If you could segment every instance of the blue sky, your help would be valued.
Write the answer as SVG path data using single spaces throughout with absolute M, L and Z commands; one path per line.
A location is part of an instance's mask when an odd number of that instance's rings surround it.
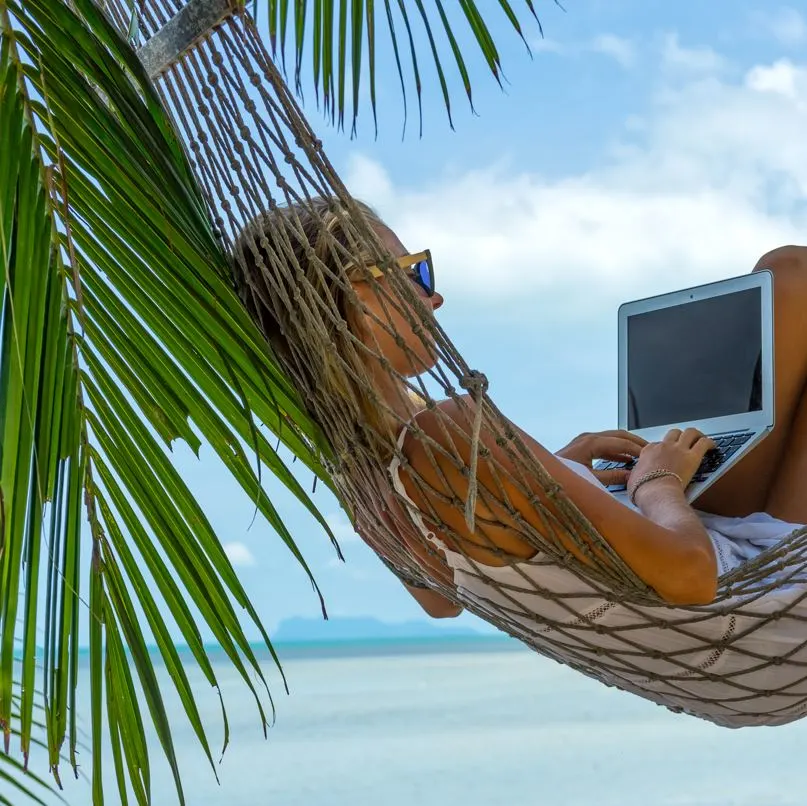
M 494 398 L 504 413 L 553 450 L 581 431 L 613 427 L 616 417 L 616 308 L 624 300 L 748 272 L 762 253 L 782 243 L 799 242 L 807 214 L 807 2 L 784 6 L 728 0 L 649 3 L 644 0 L 568 0 L 565 11 L 545 0 L 536 4 L 545 30 L 541 41 L 536 25 L 528 28 L 533 60 L 516 37 L 502 29 L 499 43 L 508 82 L 504 94 L 474 59 L 476 117 L 455 92 L 455 132 L 448 128 L 436 80 L 426 89 L 424 135 L 419 140 L 414 116 L 403 142 L 397 74 L 383 68 L 379 74 L 380 132 L 374 139 L 370 115 L 364 114 L 355 140 L 325 124 L 312 102 L 305 106 L 330 158 L 354 195 L 375 206 L 411 250 L 432 249 L 439 288 L 447 300 L 438 317 L 471 366 L 486 371 Z M 253 507 L 205 450 L 200 461 L 179 455 L 190 487 L 200 495 L 255 605 L 271 630 L 285 617 L 319 614 L 318 602 L 305 576 L 267 525 L 253 521 Z M 414 602 L 354 534 L 334 501 L 320 489 L 314 497 L 340 539 L 347 561 L 340 564 L 322 530 L 282 491 L 268 486 L 322 588 L 331 616 L 372 615 L 391 621 L 424 617 Z

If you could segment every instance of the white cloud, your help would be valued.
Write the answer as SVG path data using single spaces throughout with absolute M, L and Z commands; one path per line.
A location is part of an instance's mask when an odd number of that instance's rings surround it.
M 330 514 L 325 517 L 326 522 L 330 528 L 339 544 L 353 543 L 362 540 L 355 531 L 346 516 L 341 512 L 336 512 Z
M 326 564 L 326 568 L 337 571 L 341 575 L 353 581 L 367 581 L 378 577 L 378 575 L 358 565 L 356 561 L 344 561 L 337 558 L 331 558 Z
M 648 114 L 631 116 L 621 143 L 594 169 L 553 180 L 500 163 L 438 179 L 428 186 L 393 188 L 388 176 L 364 156 L 355 156 L 347 174 L 348 186 L 359 196 L 373 202 L 410 248 L 431 247 L 443 286 L 451 297 L 492 301 L 516 301 L 552 290 L 556 298 L 581 307 L 587 299 L 599 304 L 619 301 L 625 294 L 653 293 L 750 271 L 759 255 L 782 243 L 798 242 L 807 228 L 807 137 L 807 67 L 786 62 L 756 66 L 744 72 L 731 68 L 717 52 L 681 47 L 676 37 L 669 37 L 660 65 L 660 84 Z M 490 281 L 490 266 L 496 266 L 496 283 Z M 684 69 L 669 71 L 670 64 Z
M 608 56 L 614 59 L 617 63 L 626 68 L 630 67 L 635 63 L 636 57 L 636 52 L 633 44 L 630 40 L 611 34 L 603 34 L 594 38 L 588 46 L 589 50 Z
M 588 41 L 573 43 L 566 43 L 544 38 L 538 38 L 530 45 L 536 52 L 551 53 L 567 57 L 578 57 L 593 53 L 609 57 L 625 68 L 632 67 L 636 60 L 636 48 L 631 40 L 613 34 L 605 33 L 599 35 Z
M 798 86 L 802 73 L 794 64 L 787 60 L 780 60 L 772 65 L 762 65 L 756 66 L 749 71 L 746 77 L 746 83 L 748 87 L 759 92 L 769 92 L 782 95 L 795 100 L 799 92 Z
M 238 567 L 247 567 L 255 565 L 255 558 L 250 549 L 244 543 L 238 542 L 230 542 L 223 545 L 223 549 L 233 566 Z
M 726 61 L 723 57 L 710 47 L 687 47 L 680 45 L 677 33 L 669 33 L 662 38 L 662 62 L 665 67 L 681 71 L 687 71 L 693 73 L 715 73 L 721 71 L 726 65 Z
M 545 37 L 538 37 L 530 45 L 533 50 L 537 52 L 562 53 L 566 52 L 567 48 L 563 44 L 556 40 L 549 39 Z
M 790 47 L 802 44 L 807 40 L 807 23 L 801 13 L 791 7 L 781 7 L 775 10 L 760 11 L 752 15 L 752 24 L 756 29 L 760 29 L 774 37 L 782 45 Z

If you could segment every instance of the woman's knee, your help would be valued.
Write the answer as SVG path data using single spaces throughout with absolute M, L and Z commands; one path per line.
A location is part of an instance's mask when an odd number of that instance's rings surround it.
M 757 262 L 754 271 L 771 270 L 775 275 L 784 274 L 791 274 L 795 272 L 804 272 L 807 280 L 807 246 L 785 245 L 772 250 L 763 255 Z

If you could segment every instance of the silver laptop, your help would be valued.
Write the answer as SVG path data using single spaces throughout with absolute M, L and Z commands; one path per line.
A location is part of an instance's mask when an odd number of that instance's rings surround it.
M 774 424 L 774 352 L 772 274 L 764 270 L 748 275 L 624 304 L 619 308 L 619 428 L 633 432 L 652 442 L 660 441 L 671 428 L 696 428 L 714 440 L 718 448 L 707 455 L 686 492 L 692 502 L 770 433 Z M 624 463 L 600 461 L 595 468 L 624 467 Z M 627 495 L 624 485 L 608 488 L 617 496 Z

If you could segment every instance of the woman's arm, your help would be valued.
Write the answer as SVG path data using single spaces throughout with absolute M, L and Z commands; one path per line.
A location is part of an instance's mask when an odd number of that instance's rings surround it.
M 453 618 L 463 612 L 463 608 L 445 596 L 414 579 L 384 556 L 382 547 L 368 532 L 368 530 L 357 524 L 358 533 L 367 545 L 371 547 L 381 561 L 401 583 L 408 592 L 431 618 Z M 419 542 L 405 539 L 400 528 L 395 524 L 389 513 L 383 511 L 380 516 L 391 532 L 397 536 L 403 546 L 408 548 L 414 554 L 417 564 L 430 576 L 447 584 L 449 575 L 444 565 L 438 572 L 432 567 L 437 561 L 429 556 L 427 564 L 424 549 Z
M 412 586 L 403 580 L 401 580 L 404 587 L 430 617 L 440 619 L 458 617 L 463 611 L 463 607 L 455 603 L 441 594 L 427 587 Z
M 666 601 L 673 604 L 705 604 L 715 599 L 717 580 L 716 561 L 709 536 L 686 501 L 680 484 L 669 478 L 645 483 L 637 493 L 637 503 L 644 515 L 627 508 L 605 491 L 579 476 L 525 432 L 518 433 L 550 475 L 561 485 L 569 498 L 634 572 Z M 462 508 L 451 501 L 466 501 L 468 482 L 450 458 L 437 449 L 430 450 L 409 431 L 403 446 L 414 473 L 401 472 L 406 490 L 424 514 L 433 513 L 433 522 L 444 522 L 462 541 L 462 551 L 477 561 L 493 565 L 503 565 L 502 552 L 520 559 L 527 559 L 536 552 L 519 534 L 524 532 L 503 502 L 507 499 L 521 518 L 542 534 L 546 529 L 543 519 L 530 500 L 535 495 L 551 512 L 557 509 L 536 481 L 525 479 L 502 447 L 498 446 L 490 433 L 483 433 L 482 442 L 489 455 L 480 455 L 477 468 L 478 485 L 486 491 L 477 498 L 475 532 L 468 532 Z M 467 407 L 450 400 L 441 405 L 442 413 L 451 418 L 456 429 L 447 434 L 436 411 L 425 410 L 415 417 L 418 426 L 450 454 L 457 452 L 465 463 L 469 462 L 471 425 L 468 416 L 474 404 L 467 398 Z M 563 546 L 584 562 L 589 562 L 573 542 L 558 534 Z M 496 463 L 510 475 L 521 479 L 530 487 L 526 491 L 493 468 Z M 657 447 L 649 445 L 648 460 L 638 462 L 634 473 L 650 465 Z M 687 459 L 696 469 L 701 459 L 694 453 Z M 669 447 L 666 454 L 674 454 L 675 448 Z

